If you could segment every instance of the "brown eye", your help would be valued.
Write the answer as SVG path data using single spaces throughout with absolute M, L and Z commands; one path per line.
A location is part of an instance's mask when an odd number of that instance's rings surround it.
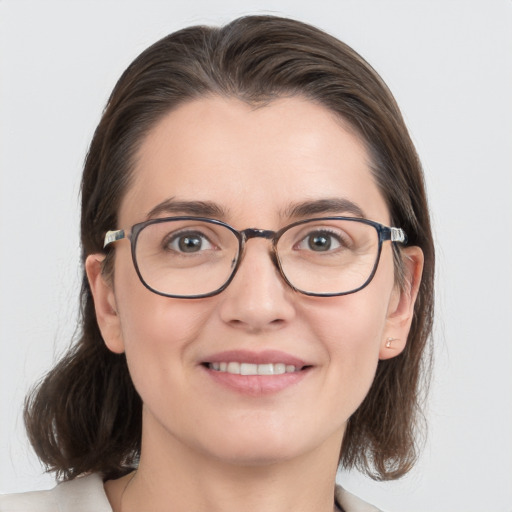
M 330 249 L 332 244 L 331 241 L 331 236 L 324 234 L 313 234 L 307 237 L 307 242 L 308 246 L 311 250 L 316 251 L 326 251 Z
M 306 250 L 316 252 L 325 252 L 338 249 L 344 244 L 338 235 L 329 231 L 315 231 L 308 234 L 296 245 L 296 249 L 301 250 Z
M 170 250 L 182 253 L 197 253 L 205 250 L 209 250 L 213 248 L 213 246 L 205 235 L 199 232 L 192 232 L 182 233 L 184 232 L 174 235 L 164 243 L 164 247 L 168 250 Z

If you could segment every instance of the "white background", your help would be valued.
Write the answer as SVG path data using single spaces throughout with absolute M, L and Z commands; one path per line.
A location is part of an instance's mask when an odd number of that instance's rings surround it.
M 382 74 L 397 98 L 424 163 L 438 251 L 436 348 L 436 366 L 429 409 L 430 437 L 419 465 L 409 476 L 396 483 L 377 484 L 358 475 L 341 475 L 345 486 L 384 509 L 399 512 L 495 512 L 512 510 L 512 130 L 512 2 L 508 0 L 431 0 L 231 1 L 227 0 L 177 1 L 0 1 L 0 399 L 0 493 L 51 487 L 53 482 L 36 461 L 26 441 L 20 413 L 25 392 L 67 346 L 75 328 L 79 277 L 78 210 L 80 173 L 87 146 L 111 88 L 127 64 L 150 43 L 176 29 L 199 23 L 222 24 L 241 14 L 269 12 L 295 17 L 323 28 L 353 46 Z

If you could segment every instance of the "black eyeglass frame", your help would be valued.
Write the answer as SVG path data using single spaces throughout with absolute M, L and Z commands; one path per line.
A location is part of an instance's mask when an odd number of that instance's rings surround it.
M 367 286 L 372 280 L 377 270 L 381 255 L 383 242 L 388 241 L 395 243 L 407 244 L 407 237 L 404 231 L 400 228 L 386 226 L 374 221 L 358 217 L 330 216 L 326 217 L 310 218 L 298 221 L 284 227 L 277 231 L 267 230 L 256 228 L 249 228 L 239 231 L 223 221 L 215 219 L 192 216 L 176 216 L 152 219 L 133 225 L 129 232 L 125 229 L 109 231 L 105 234 L 103 249 L 119 240 L 126 239 L 130 240 L 132 260 L 137 274 L 142 284 L 153 293 L 166 297 L 185 299 L 199 299 L 217 295 L 227 288 L 236 274 L 244 255 L 245 243 L 252 238 L 263 238 L 272 241 L 272 251 L 269 256 L 287 285 L 297 292 L 307 296 L 328 297 L 348 295 L 359 291 Z M 229 278 L 220 288 L 208 293 L 196 295 L 180 295 L 164 293 L 153 288 L 146 283 L 139 269 L 136 257 L 136 246 L 138 237 L 141 231 L 149 225 L 173 221 L 185 221 L 188 220 L 199 221 L 225 227 L 231 231 L 237 239 L 239 244 L 237 259 Z M 346 292 L 332 293 L 326 293 L 308 292 L 295 287 L 288 279 L 282 268 L 277 249 L 278 241 L 285 232 L 296 226 L 313 222 L 338 220 L 363 223 L 372 226 L 378 233 L 378 251 L 373 268 L 368 278 L 360 287 Z

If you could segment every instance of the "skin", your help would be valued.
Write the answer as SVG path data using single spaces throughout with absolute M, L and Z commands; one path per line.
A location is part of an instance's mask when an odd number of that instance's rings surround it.
M 109 350 L 119 353 L 125 352 L 134 383 L 144 403 L 141 461 L 137 473 L 104 485 L 115 511 L 165 511 L 206 510 L 331 511 L 338 458 L 347 420 L 363 400 L 373 380 L 378 360 L 398 355 L 405 346 L 422 269 L 422 252 L 417 246 L 404 249 L 407 283 L 402 291 L 395 285 L 390 242 L 385 242 L 376 276 L 365 289 L 347 296 L 324 298 L 303 296 L 287 286 L 269 257 L 269 241 L 255 238 L 247 243 L 243 264 L 229 287 L 218 296 L 192 300 L 164 298 L 147 290 L 136 276 L 127 241 L 116 242 L 114 280 L 101 275 L 102 254 L 89 255 L 86 268 L 93 292 L 99 326 Z M 325 108 L 300 98 L 278 99 L 257 110 L 235 99 L 212 97 L 187 102 L 167 115 L 149 134 L 139 150 L 133 182 L 121 204 L 118 229 L 143 221 L 155 206 L 170 198 L 182 201 L 213 201 L 224 210 L 220 218 L 239 230 L 249 227 L 276 230 L 298 219 L 285 213 L 291 203 L 332 198 L 345 198 L 357 204 L 368 218 L 389 226 L 389 210 L 370 173 L 368 154 L 359 138 Z M 301 380 L 275 393 L 241 393 L 216 383 L 202 365 L 214 354 L 228 350 L 245 350 L 255 354 L 271 348 L 304 360 L 310 367 Z M 398 338 L 386 348 L 387 337 Z M 328 215 L 347 213 L 329 210 Z

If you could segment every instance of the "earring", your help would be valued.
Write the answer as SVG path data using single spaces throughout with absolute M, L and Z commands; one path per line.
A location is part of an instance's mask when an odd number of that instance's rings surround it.
M 391 348 L 391 346 L 392 342 L 398 340 L 397 338 L 389 337 L 386 340 L 385 347 L 387 348 Z

